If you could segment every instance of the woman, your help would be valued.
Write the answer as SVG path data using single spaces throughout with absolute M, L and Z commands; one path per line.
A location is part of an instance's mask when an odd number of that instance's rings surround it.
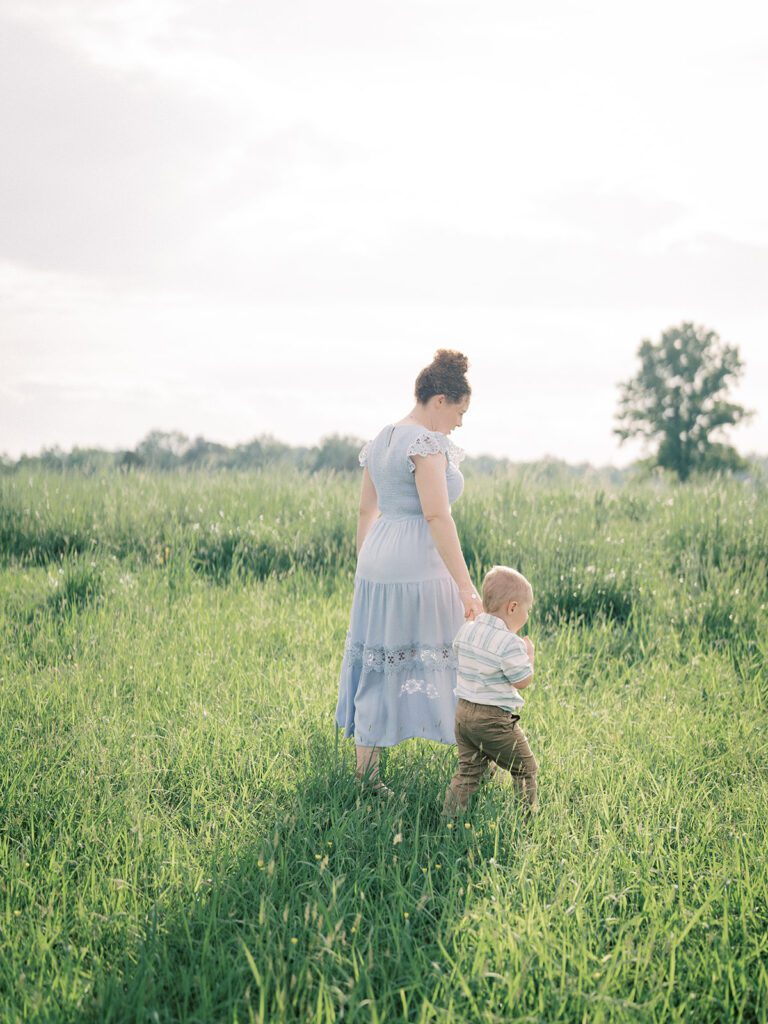
M 359 454 L 364 469 L 357 534 L 358 559 L 350 626 L 341 670 L 336 723 L 356 740 L 357 776 L 376 793 L 391 795 L 379 777 L 379 749 L 418 736 L 447 743 L 454 743 L 455 663 L 452 647 L 453 637 L 464 620 L 482 612 L 482 605 L 468 573 L 450 506 L 460 496 L 464 481 L 457 464 L 464 455 L 446 436 L 461 425 L 472 392 L 466 378 L 468 361 L 461 353 L 442 349 L 415 380 L 416 405 L 406 417 L 385 427 Z

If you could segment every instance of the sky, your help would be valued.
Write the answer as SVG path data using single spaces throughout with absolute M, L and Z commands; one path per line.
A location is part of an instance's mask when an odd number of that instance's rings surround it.
M 768 159 L 764 123 L 768 100 L 768 8 L 759 0 L 648 0 L 642 5 L 556 0 L 537 5 L 498 0 L 0 0 L 0 451 L 14 458 L 50 446 L 132 447 L 152 429 L 175 430 L 232 445 L 266 433 L 293 444 L 313 444 L 330 433 L 367 438 L 411 409 L 414 378 L 438 347 L 458 348 L 470 356 L 473 403 L 455 440 L 472 454 L 626 465 L 643 452 L 613 437 L 619 383 L 636 373 L 638 344 L 687 319 L 705 325 L 739 348 L 746 370 L 734 396 L 756 415 L 729 435 L 740 452 L 768 453 Z

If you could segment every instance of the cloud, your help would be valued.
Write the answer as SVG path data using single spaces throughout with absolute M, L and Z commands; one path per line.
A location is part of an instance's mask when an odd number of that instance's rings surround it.
M 546 10 L 489 0 L 470 8 L 464 0 L 355 0 L 199 3 L 188 0 L 11 0 L 0 0 L 0 126 L 5 146 L 0 171 L 0 334 L 6 400 L 16 401 L 14 438 L 58 436 L 60 415 L 80 424 L 67 437 L 137 437 L 168 415 L 167 425 L 239 437 L 275 426 L 307 435 L 391 414 L 359 385 L 348 395 L 353 365 L 387 394 L 401 394 L 397 367 L 445 342 L 477 351 L 494 339 L 489 380 L 496 374 L 496 351 L 537 362 L 532 401 L 541 414 L 526 444 L 550 444 L 541 424 L 563 413 L 563 391 L 571 386 L 602 394 L 608 423 L 614 386 L 639 339 L 683 318 L 702 320 L 736 343 L 757 346 L 765 333 L 768 233 L 758 101 L 766 76 L 754 39 L 765 9 L 739 0 L 723 36 L 721 14 L 688 0 L 676 6 L 649 0 L 639 21 L 608 0 L 555 0 Z M 248 391 L 287 379 L 296 404 Z M 147 375 L 165 392 L 144 389 Z M 329 389 L 312 404 L 320 381 Z
M 0 129 L 15 140 L 12 156 L 0 169 L 1 259 L 90 275 L 258 301 L 429 301 L 636 303 L 644 287 L 665 302 L 673 282 L 695 299 L 695 273 L 722 277 L 724 293 L 744 294 L 717 254 L 737 246 L 742 279 L 752 283 L 763 269 L 759 237 L 748 246 L 727 230 L 728 215 L 707 217 L 679 199 L 680 186 L 638 185 L 634 178 L 660 166 L 653 149 L 666 143 L 657 132 L 659 103 L 682 107 L 681 98 L 655 80 L 636 81 L 644 59 L 633 53 L 628 70 L 602 37 L 625 23 L 613 11 L 600 31 L 603 6 L 592 3 L 580 18 L 567 3 L 544 16 L 489 2 L 470 18 L 460 3 L 366 4 L 335 0 L 321 11 L 308 0 L 261 6 L 230 0 L 212 7 L 171 0 L 20 0 L 21 21 L 9 22 L 2 67 L 8 86 L 0 103 Z M 685 97 L 707 81 L 704 58 L 697 50 L 691 84 L 686 62 L 669 70 Z M 709 47 L 715 30 L 706 18 L 695 29 Z M 585 51 L 573 54 L 572 32 L 580 32 Z M 657 42 L 663 55 L 674 49 L 674 38 Z M 670 159 L 668 175 L 680 174 L 679 161 Z
M 253 303 L 315 304 L 340 302 L 469 305 L 532 308 L 639 309 L 662 305 L 693 311 L 716 300 L 722 310 L 768 310 L 768 295 L 762 284 L 768 277 L 768 247 L 716 234 L 688 231 L 665 235 L 666 217 L 642 219 L 639 211 L 649 204 L 626 197 L 617 203 L 636 217 L 634 224 L 627 218 L 622 229 L 608 223 L 551 220 L 542 225 L 542 237 L 527 224 L 518 232 L 481 233 L 457 230 L 435 223 L 352 224 L 347 218 L 358 208 L 354 202 L 338 215 L 331 199 L 316 212 L 297 205 L 292 211 L 272 205 L 271 212 L 213 225 L 204 247 L 205 259 L 197 263 L 191 253 L 179 273 L 223 297 L 248 296 Z
M 642 238 L 679 223 L 689 212 L 685 205 L 678 201 L 644 195 L 602 191 L 598 189 L 581 188 L 562 192 L 543 198 L 540 205 L 542 219 L 553 218 L 571 234 L 577 234 L 586 239 Z
M 84 5 L 79 22 L 70 3 L 55 5 L 49 26 L 44 24 L 37 4 L 26 4 L 26 18 L 6 21 L 0 43 L 0 134 L 11 141 L 8 158 L 0 164 L 0 259 L 32 268 L 131 281 L 155 287 L 178 284 L 188 257 L 205 267 L 207 240 L 221 222 L 242 231 L 249 208 L 264 209 L 263 199 L 280 186 L 290 189 L 293 178 L 338 165 L 349 147 L 322 134 L 310 122 L 260 115 L 258 97 L 239 94 L 235 64 L 190 50 L 185 64 L 176 50 L 169 63 L 184 73 L 164 76 L 159 39 L 168 47 L 172 5 L 166 5 L 165 18 L 127 18 L 124 4 Z M 212 64 L 232 70 L 222 96 L 206 96 L 202 84 Z M 117 51 L 116 34 L 125 29 L 124 51 Z
M 6 22 L 0 44 L 0 133 L 6 141 L 6 156 L 0 165 L 0 258 L 44 269 L 61 269 L 80 274 L 140 276 L 159 269 L 193 236 L 200 215 L 195 190 L 198 181 L 209 174 L 217 144 L 224 137 L 221 112 L 209 103 L 190 104 L 169 90 L 151 89 L 144 80 L 90 64 L 30 26 Z

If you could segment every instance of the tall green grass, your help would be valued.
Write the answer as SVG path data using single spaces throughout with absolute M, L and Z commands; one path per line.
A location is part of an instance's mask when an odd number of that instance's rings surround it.
M 0 478 L 0 550 L 5 558 L 26 565 L 42 565 L 73 555 L 97 553 L 137 564 L 164 564 L 172 559 L 188 561 L 192 569 L 220 581 L 242 574 L 260 579 L 302 568 L 317 571 L 335 571 L 340 562 L 349 568 L 354 558 L 353 506 L 350 500 L 350 482 L 344 478 L 300 475 L 288 471 L 259 474 L 224 474 L 217 476 L 106 475 L 95 478 L 29 474 Z
M 0 579 L 0 1019 L 51 1021 L 435 1021 L 760 1021 L 768 1019 L 768 765 L 766 655 L 768 508 L 762 491 L 716 482 L 687 488 L 642 486 L 610 493 L 582 487 L 567 491 L 516 478 L 476 481 L 455 509 L 465 550 L 476 574 L 497 561 L 520 566 L 537 592 L 530 628 L 538 650 L 536 683 L 526 694 L 524 725 L 541 766 L 541 814 L 523 821 L 506 785 L 485 785 L 466 820 L 449 829 L 437 812 L 455 761 L 453 749 L 409 742 L 388 753 L 384 774 L 398 796 L 385 805 L 362 798 L 352 779 L 352 746 L 338 738 L 331 718 L 351 594 L 356 491 L 350 480 L 266 475 L 235 478 L 16 477 L 0 481 L 4 567 Z

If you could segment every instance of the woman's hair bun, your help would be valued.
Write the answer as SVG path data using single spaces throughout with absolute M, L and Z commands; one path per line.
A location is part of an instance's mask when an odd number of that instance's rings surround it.
M 432 363 L 421 371 L 416 379 L 415 390 L 415 397 L 420 404 L 424 404 L 436 395 L 445 395 L 449 402 L 458 403 L 471 394 L 471 388 L 466 378 L 469 362 L 467 357 L 457 350 L 439 349 L 435 354 Z
M 455 350 L 447 349 L 439 349 L 435 354 L 432 365 L 433 367 L 448 368 L 463 375 L 467 372 L 469 365 L 469 360 L 465 355 Z

